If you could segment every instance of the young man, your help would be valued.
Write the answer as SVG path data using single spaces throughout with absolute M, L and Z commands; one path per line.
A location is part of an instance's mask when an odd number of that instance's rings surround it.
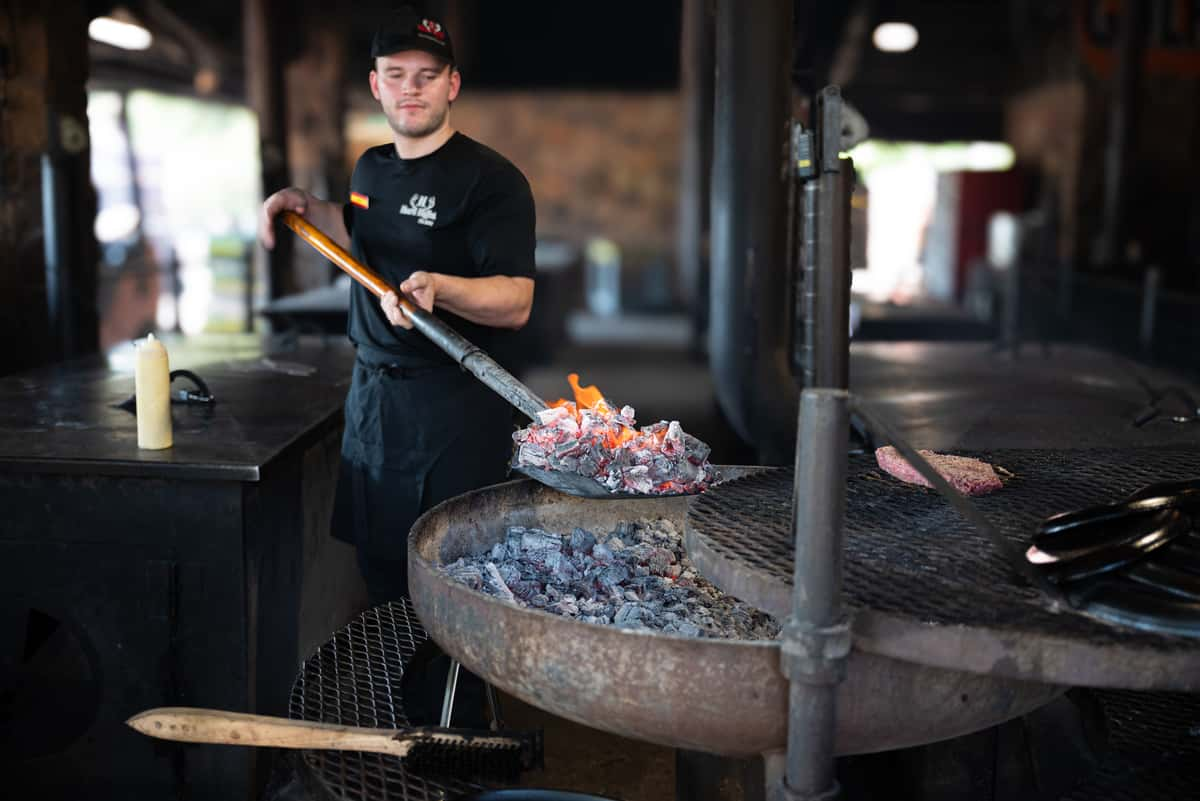
M 366 150 L 354 170 L 349 204 L 324 201 L 291 187 L 268 197 L 261 210 L 260 237 L 268 249 L 274 245 L 273 219 L 283 209 L 301 214 L 422 307 L 431 311 L 502 363 L 511 334 L 528 320 L 534 289 L 535 212 L 528 181 L 508 160 L 450 127 L 450 107 L 461 87 L 448 32 L 438 21 L 404 9 L 377 30 L 372 44 L 370 86 L 393 132 L 393 142 Z M 346 400 L 342 460 L 333 521 L 333 534 L 354 544 L 373 605 L 407 595 L 407 534 L 418 515 L 447 497 L 503 480 L 511 447 L 512 413 L 506 403 L 414 330 L 392 292 L 380 302 L 357 283 L 352 290 L 348 333 L 357 350 L 352 385 Z

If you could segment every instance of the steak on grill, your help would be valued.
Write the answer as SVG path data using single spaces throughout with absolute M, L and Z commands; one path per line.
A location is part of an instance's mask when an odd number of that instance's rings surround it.
M 929 461 L 941 476 L 962 494 L 971 496 L 982 495 L 1002 488 L 1003 484 L 990 464 L 981 460 L 968 457 L 940 454 L 927 450 L 918 450 L 919 454 Z M 892 476 L 904 482 L 929 487 L 930 483 L 891 445 L 876 450 L 875 455 L 878 466 Z

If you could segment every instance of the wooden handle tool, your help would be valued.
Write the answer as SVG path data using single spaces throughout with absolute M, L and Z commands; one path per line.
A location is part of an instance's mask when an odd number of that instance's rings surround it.
M 477 749 L 519 750 L 524 746 L 521 737 L 428 727 L 394 730 L 365 728 L 295 720 L 250 714 L 189 707 L 163 707 L 144 711 L 130 718 L 126 723 L 141 733 L 161 739 L 185 742 L 301 749 L 325 749 L 383 753 L 405 758 L 416 748 L 424 746 Z

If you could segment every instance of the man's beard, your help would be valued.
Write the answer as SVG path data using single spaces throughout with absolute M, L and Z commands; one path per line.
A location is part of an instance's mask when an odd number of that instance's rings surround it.
M 437 131 L 443 124 L 448 113 L 448 107 L 443 107 L 441 111 L 430 118 L 425 124 L 417 125 L 408 125 L 401 121 L 400 115 L 387 115 L 389 125 L 396 134 L 411 138 L 421 138 Z

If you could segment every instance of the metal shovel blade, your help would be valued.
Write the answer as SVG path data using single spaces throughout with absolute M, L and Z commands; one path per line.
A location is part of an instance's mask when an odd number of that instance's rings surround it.
M 575 496 L 598 500 L 628 500 L 632 498 L 663 498 L 700 494 L 695 492 L 667 492 L 652 494 L 643 494 L 624 491 L 611 491 L 595 480 L 579 474 L 562 471 L 555 471 L 529 466 L 514 466 L 513 470 L 554 489 Z

